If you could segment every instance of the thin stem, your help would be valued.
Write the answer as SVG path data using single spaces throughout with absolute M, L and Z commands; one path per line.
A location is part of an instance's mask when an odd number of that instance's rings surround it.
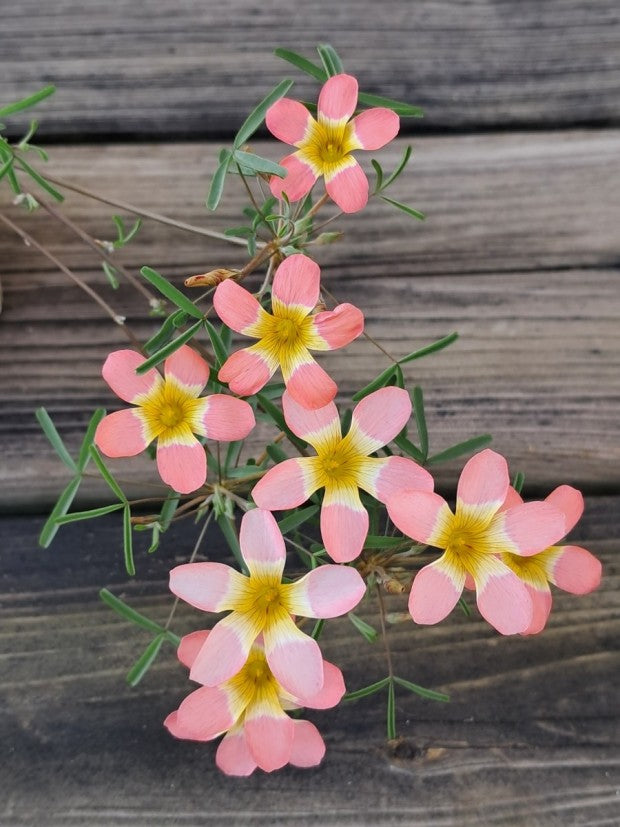
M 394 676 L 394 672 L 391 652 L 388 641 L 385 620 L 385 608 L 381 586 L 377 583 L 377 593 L 380 609 L 380 624 L 388 668 L 388 673 L 391 680 Z
M 261 217 L 268 228 L 273 238 L 277 237 L 272 227 L 265 221 L 265 217 L 261 208 L 255 198 L 249 185 L 245 175 L 243 173 L 239 164 L 237 164 L 237 169 L 252 205 L 256 211 Z
M 209 525 L 213 516 L 213 511 L 211 510 L 206 518 L 193 549 L 192 553 L 189 559 L 188 563 L 192 563 L 197 555 L 201 544 L 203 540 Z M 163 629 L 168 630 L 173 618 L 180 599 L 176 596 L 165 624 Z
M 324 193 L 318 201 L 310 209 L 303 218 L 310 218 L 314 216 L 321 208 L 325 204 L 329 198 L 328 194 Z

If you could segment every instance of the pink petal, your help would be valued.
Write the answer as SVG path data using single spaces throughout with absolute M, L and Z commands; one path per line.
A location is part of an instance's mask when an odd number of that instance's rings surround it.
M 209 634 L 209 630 L 199 630 L 185 635 L 181 640 L 177 652 L 177 657 L 181 663 L 190 669 L 194 661 L 205 642 Z
M 509 488 L 509 479 L 507 462 L 501 455 L 489 449 L 485 449 L 472 457 L 465 465 L 460 477 L 457 489 L 457 513 L 465 512 L 471 515 L 472 519 L 488 523 L 504 502 Z
M 323 408 L 333 400 L 337 392 L 337 385 L 318 363 L 314 359 L 307 351 L 288 369 L 282 366 L 283 375 L 289 396 L 303 407 L 311 409 Z
M 360 502 L 358 491 L 355 489 L 351 491 L 326 491 L 321 511 L 320 520 L 321 535 L 327 552 L 333 560 L 339 563 L 349 562 L 359 556 L 367 536 L 369 521 L 368 514 Z
M 165 360 L 164 371 L 166 378 L 171 377 L 186 388 L 191 395 L 197 397 L 206 384 L 209 378 L 209 367 L 202 357 L 190 347 L 184 345 Z
M 600 561 L 584 548 L 573 546 L 563 546 L 558 549 L 553 562 L 548 569 L 549 579 L 558 587 L 573 594 L 587 594 L 599 586 L 602 572 L 602 567 Z
M 249 336 L 257 336 L 256 328 L 267 315 L 255 297 L 233 280 L 227 279 L 218 285 L 213 296 L 213 306 L 220 319 L 231 329 Z
M 289 763 L 295 766 L 304 768 L 316 766 L 320 763 L 324 756 L 326 750 L 324 742 L 320 734 L 315 725 L 308 721 L 304 720 L 293 720 L 294 728 L 294 736 L 289 759 Z
M 357 141 L 360 148 L 367 150 L 375 150 L 381 148 L 389 142 L 398 134 L 400 123 L 398 115 L 391 110 L 384 108 L 375 108 L 365 111 L 356 116 L 352 121 L 353 129 L 353 139 Z
M 437 560 L 421 569 L 416 576 L 413 582 L 408 602 L 409 612 L 416 623 L 428 625 L 437 623 L 444 619 L 453 609 L 462 593 L 465 580 L 465 570 L 461 567 L 456 558 L 451 555 L 444 554 Z
M 367 204 L 369 187 L 368 180 L 360 165 L 352 156 L 348 156 L 346 160 L 340 164 L 335 172 L 325 176 L 325 184 L 327 193 L 344 213 L 353 213 L 362 209 Z
M 508 566 L 492 555 L 486 555 L 478 560 L 478 564 L 474 576 L 476 583 L 478 609 L 487 622 L 503 635 L 524 633 L 532 623 L 534 611 L 533 602 L 527 587 Z
M 218 372 L 218 379 L 222 382 L 227 383 L 233 392 L 242 396 L 248 396 L 260 391 L 268 381 L 275 370 L 277 364 L 270 364 L 263 353 L 253 348 L 247 348 L 232 353 Z
M 391 497 L 387 502 L 388 514 L 398 529 L 406 535 L 419 542 L 437 546 L 451 525 L 454 518 L 445 500 L 434 492 L 406 491 Z
M 523 499 L 519 493 L 511 486 L 509 486 L 506 496 L 500 510 L 506 510 L 515 506 L 523 503 Z
M 165 724 L 175 737 L 204 741 L 211 740 L 227 730 L 235 723 L 236 717 L 234 706 L 231 702 L 231 694 L 221 687 L 200 687 L 184 699 L 173 718 L 166 719 Z
M 147 427 L 137 408 L 119 410 L 104 417 L 99 424 L 96 431 L 94 441 L 98 449 L 108 457 L 125 457 L 134 456 L 145 450 L 153 437 L 149 437 Z
M 309 409 L 298 402 L 286 391 L 282 397 L 282 407 L 285 419 L 290 429 L 301 439 L 308 442 L 315 448 L 329 441 L 341 439 L 341 431 L 340 420 L 336 406 L 331 402 L 320 408 Z
M 272 195 L 277 198 L 281 198 L 285 192 L 290 202 L 294 202 L 299 200 L 309 193 L 318 178 L 312 167 L 299 157 L 297 152 L 280 160 L 279 164 L 287 169 L 287 174 L 285 178 L 281 178 L 275 175 L 271 177 L 269 184 Z
M 216 750 L 216 766 L 227 775 L 239 777 L 247 777 L 256 769 L 257 765 L 250 752 L 246 739 L 244 729 L 237 729 L 226 734 Z
M 293 458 L 282 462 L 270 469 L 252 490 L 252 497 L 259 508 L 270 510 L 282 510 L 296 507 L 306 501 L 318 487 L 315 483 L 315 475 L 312 469 L 312 460 L 308 458 L 297 459 Z
M 204 435 L 211 439 L 219 441 L 229 441 L 245 439 L 251 431 L 255 425 L 255 416 L 252 408 L 246 401 L 222 394 L 214 394 L 205 398 L 201 419 L 204 430 Z
M 323 661 L 320 649 L 316 641 L 301 631 L 295 624 L 288 614 L 283 614 L 267 625 L 264 631 L 265 652 L 268 665 L 280 685 L 288 692 L 300 700 L 317 694 L 323 685 Z
M 434 487 L 434 481 L 429 472 L 410 459 L 397 456 L 393 456 L 386 458 L 368 458 L 363 465 L 363 470 L 359 476 L 358 482 L 361 487 L 381 502 L 385 503 L 391 498 L 398 494 L 408 490 L 432 491 Z
M 355 446 L 359 453 L 367 455 L 382 447 L 392 440 L 402 429 L 409 419 L 412 408 L 409 394 L 403 389 L 396 387 L 386 387 L 378 390 L 363 398 L 354 409 L 348 438 Z
M 278 267 L 273 280 L 272 294 L 275 310 L 278 304 L 285 307 L 298 307 L 303 308 L 309 313 L 316 305 L 319 297 L 320 283 L 320 268 L 314 261 L 304 254 L 294 254 L 285 259 Z
M 233 612 L 215 625 L 191 667 L 190 675 L 191 679 L 206 686 L 217 686 L 237 674 L 245 663 L 252 645 L 262 630 L 260 623 L 251 614 Z
M 313 335 L 307 346 L 312 350 L 332 350 L 346 346 L 363 332 L 364 324 L 363 312 L 351 304 L 345 303 L 337 306 L 331 311 L 321 312 L 312 317 Z
M 314 120 L 307 108 L 298 101 L 286 98 L 282 98 L 272 105 L 267 111 L 265 121 L 267 128 L 276 138 L 287 144 L 295 145 L 303 141 L 305 135 Z
M 265 710 L 252 706 L 247 710 L 244 728 L 246 741 L 251 754 L 258 767 L 267 772 L 278 769 L 288 763 L 291 752 L 294 734 L 294 727 L 293 722 L 282 710 L 278 716 L 274 710 Z
M 323 664 L 323 672 L 324 680 L 322 688 L 314 695 L 304 697 L 303 702 L 304 706 L 316 709 L 326 709 L 336 706 L 342 698 L 346 690 L 342 673 L 338 667 L 324 659 Z
M 550 612 L 552 604 L 552 597 L 549 588 L 542 590 L 536 589 L 526 583 L 525 584 L 531 599 L 533 608 L 532 621 L 522 634 L 527 635 L 538 634 L 543 630 L 547 622 Z
M 158 471 L 163 481 L 179 493 L 189 493 L 195 491 L 205 483 L 207 471 L 206 457 L 204 448 L 192 434 L 190 442 L 165 442 L 160 438 L 158 442 L 156 455 Z
M 319 95 L 317 108 L 319 119 L 328 119 L 334 121 L 348 120 L 356 109 L 358 94 L 358 82 L 354 77 L 346 74 L 339 74 L 329 78 L 323 86 Z
M 584 503 L 582 494 L 576 489 L 567 485 L 562 485 L 557 488 L 547 496 L 545 501 L 564 513 L 566 526 L 566 533 L 571 531 L 582 516 L 584 508 Z
M 288 595 L 287 607 L 292 614 L 316 618 L 330 618 L 342 615 L 352 610 L 365 594 L 366 588 L 364 581 L 358 571 L 352 567 L 336 565 L 322 565 L 308 573 L 298 581 L 290 585 Z
M 239 542 L 242 554 L 250 572 L 252 578 L 256 577 L 263 580 L 267 579 L 280 581 L 284 567 L 286 556 L 285 544 L 276 520 L 270 511 L 257 508 L 246 512 L 241 521 Z
M 136 374 L 136 369 L 145 361 L 145 357 L 135 351 L 129 350 L 118 350 L 109 354 L 102 368 L 102 375 L 104 379 L 117 396 L 129 403 L 136 402 L 142 399 L 163 383 L 160 374 L 153 368 L 142 374 Z
M 564 514 L 549 503 L 536 501 L 521 504 L 500 512 L 493 518 L 488 530 L 488 541 L 500 551 L 506 551 L 524 556 L 528 556 L 541 552 L 566 535 Z
M 215 562 L 184 563 L 170 570 L 169 588 L 175 595 L 191 605 L 203 611 L 216 612 L 226 611 L 234 608 L 246 592 L 248 579 L 232 568 L 224 564 Z

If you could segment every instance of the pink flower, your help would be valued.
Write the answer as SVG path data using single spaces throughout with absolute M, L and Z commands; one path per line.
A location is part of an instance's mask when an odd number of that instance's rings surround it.
M 272 195 L 281 198 L 284 191 L 291 201 L 297 201 L 306 195 L 320 176 L 324 176 L 327 192 L 344 213 L 352 213 L 362 209 L 367 204 L 369 187 L 367 177 L 351 153 L 356 149 L 373 150 L 381 148 L 397 135 L 399 128 L 399 117 L 392 111 L 385 108 L 368 109 L 350 120 L 357 105 L 358 81 L 350 75 L 341 74 L 329 78 L 323 86 L 318 99 L 318 120 L 314 119 L 307 109 L 299 102 L 284 97 L 270 107 L 266 115 L 266 125 L 276 138 L 297 148 L 296 152 L 283 158 L 279 163 L 289 171 L 285 178 L 272 177 L 270 184 Z
M 295 434 L 312 445 L 318 456 L 289 459 L 271 468 L 253 489 L 252 496 L 259 507 L 273 510 L 288 509 L 300 505 L 318 489 L 325 488 L 321 514 L 321 534 L 327 551 L 336 562 L 350 561 L 360 554 L 368 531 L 369 517 L 361 502 L 358 489 L 363 489 L 382 502 L 401 489 L 433 490 L 432 476 L 410 459 L 396 456 L 381 458 L 369 456 L 397 436 L 411 415 L 411 401 L 406 391 L 396 387 L 387 387 L 376 391 L 360 401 L 354 410 L 349 431 L 343 438 L 337 409 L 333 403 L 317 410 L 308 410 L 299 405 L 287 391 L 282 396 L 282 407 L 287 424 Z
M 315 695 L 321 688 L 324 679 L 321 654 L 317 642 L 301 631 L 293 621 L 292 615 L 317 618 L 332 618 L 348 612 L 358 603 L 365 591 L 364 581 L 354 568 L 325 564 L 309 572 L 296 583 L 281 583 L 285 559 L 284 541 L 273 514 L 256 508 L 244 514 L 240 529 L 240 547 L 249 572 L 248 577 L 221 563 L 203 562 L 180 565 L 170 571 L 170 588 L 174 594 L 203 611 L 232 612 L 217 623 L 193 663 L 190 678 L 207 686 L 214 687 L 231 678 L 242 668 L 255 641 L 262 633 L 267 661 L 276 680 L 289 692 L 299 698 Z
M 457 490 L 456 513 L 452 512 L 445 500 L 435 493 L 415 491 L 397 493 L 387 501 L 388 513 L 397 527 L 412 539 L 446 550 L 439 559 L 421 569 L 414 579 L 409 600 L 409 610 L 416 623 L 432 624 L 443 620 L 456 605 L 468 577 L 475 583 L 478 607 L 483 617 L 502 634 L 523 633 L 533 620 L 533 602 L 527 587 L 500 557 L 501 552 L 509 552 L 520 557 L 538 554 L 566 534 L 565 514 L 553 504 L 541 502 L 520 503 L 501 510 L 510 486 L 506 459 L 488 448 L 471 458 L 462 471 Z
M 527 557 L 521 557 L 509 552 L 501 553 L 501 559 L 524 583 L 533 603 L 533 617 L 529 626 L 524 630 L 522 634 L 535 634 L 542 631 L 550 614 L 552 599 L 549 582 L 568 592 L 581 595 L 591 592 L 600 584 L 602 567 L 600 561 L 584 548 L 571 545 L 553 545 L 537 554 Z M 570 532 L 582 515 L 584 506 L 581 492 L 569 486 L 564 485 L 557 488 L 546 498 L 546 502 L 552 505 L 565 515 L 565 533 Z M 514 489 L 510 488 L 502 509 L 512 508 L 524 501 Z
M 180 493 L 190 493 L 205 483 L 207 470 L 205 450 L 193 434 L 221 441 L 231 441 L 245 438 L 255 425 L 254 413 L 247 402 L 221 394 L 198 397 L 209 378 L 209 367 L 197 353 L 184 345 L 165 361 L 165 379 L 154 368 L 140 375 L 135 371 L 144 361 L 144 357 L 132 350 L 113 351 L 107 358 L 102 370 L 103 378 L 120 398 L 136 406 L 109 414 L 100 423 L 95 434 L 95 445 L 108 457 L 126 457 L 138 454 L 157 438 L 157 464 L 162 480 Z
M 336 384 L 315 361 L 308 350 L 331 350 L 345 346 L 362 333 L 364 321 L 363 313 L 351 304 L 340 304 L 333 310 L 310 315 L 319 298 L 320 272 L 318 265 L 304 254 L 294 254 L 279 265 L 273 281 L 272 296 L 272 314 L 266 312 L 250 293 L 232 280 L 225 281 L 218 286 L 213 299 L 215 309 L 222 320 L 235 331 L 259 339 L 257 344 L 233 353 L 220 369 L 218 378 L 239 395 L 251 395 L 263 387 L 279 366 L 290 394 L 304 407 L 315 408 L 323 406 L 333 399 L 337 390 Z
M 333 707 L 339 702 L 345 690 L 342 672 L 330 662 L 322 661 L 324 680 L 322 688 L 316 693 L 301 700 L 285 690 L 278 682 L 269 667 L 260 638 L 252 647 L 247 662 L 235 676 L 217 686 L 204 686 L 191 693 L 165 721 L 165 725 L 174 737 L 207 742 L 226 732 L 216 752 L 216 765 L 227 775 L 248 776 L 258 767 L 269 773 L 289 763 L 299 767 L 311 767 L 319 764 L 325 752 L 324 742 L 316 727 L 308 721 L 291 719 L 285 711 L 305 706 L 318 709 Z M 179 661 L 191 669 L 211 633 L 199 631 L 183 637 L 178 650 Z

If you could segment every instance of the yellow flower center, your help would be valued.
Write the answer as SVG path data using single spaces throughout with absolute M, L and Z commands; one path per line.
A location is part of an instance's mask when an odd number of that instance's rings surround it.
M 317 463 L 320 482 L 320 486 L 331 487 L 336 486 L 357 487 L 362 463 L 366 458 L 351 446 L 350 440 L 346 438 L 333 441 L 318 451 Z
M 546 590 L 548 579 L 545 567 L 545 561 L 547 557 L 547 551 L 528 557 L 524 557 L 509 553 L 503 553 L 500 558 L 508 567 L 512 569 L 519 578 L 530 585 L 540 590 Z
M 445 549 L 449 555 L 454 555 L 465 569 L 472 574 L 478 567 L 481 556 L 495 553 L 502 550 L 493 548 L 490 543 L 488 538 L 489 518 L 478 518 L 470 513 L 461 513 L 457 512 L 451 518 L 442 535 L 437 541 L 438 546 Z
M 353 126 L 351 122 L 342 123 L 323 120 L 312 122 L 308 136 L 298 148 L 304 160 L 312 166 L 317 175 L 328 175 L 336 170 L 343 162 L 347 161 L 349 154 L 358 146 L 353 139 Z
M 267 663 L 263 649 L 254 646 L 249 653 L 248 659 L 240 671 L 228 683 L 238 699 L 240 713 L 257 701 L 266 700 L 278 710 L 280 706 L 277 701 L 279 686 Z
M 257 334 L 261 341 L 261 346 L 267 350 L 271 358 L 275 360 L 281 367 L 292 366 L 306 348 L 312 345 L 312 330 L 313 322 L 306 308 L 282 305 L 274 300 L 273 315 L 266 313 Z
M 301 336 L 301 332 L 300 325 L 294 320 L 290 318 L 279 318 L 275 317 L 274 331 L 274 335 L 279 341 L 281 347 L 289 347 L 294 345 Z
M 141 406 L 151 438 L 160 437 L 167 439 L 178 439 L 189 431 L 195 430 L 195 421 L 197 413 L 197 408 L 202 402 L 168 378 Z
M 265 580 L 259 576 L 253 575 L 247 580 L 244 594 L 235 610 L 255 617 L 263 628 L 269 625 L 272 620 L 284 613 L 289 613 L 287 602 L 287 585 L 272 579 Z

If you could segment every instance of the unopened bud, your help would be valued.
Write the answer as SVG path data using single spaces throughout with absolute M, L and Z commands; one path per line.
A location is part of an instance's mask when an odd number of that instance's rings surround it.
M 400 594 L 405 591 L 405 586 L 398 580 L 394 578 L 391 578 L 382 582 L 385 589 L 388 594 Z
M 217 268 L 206 273 L 198 275 L 191 276 L 184 280 L 185 287 L 213 287 L 230 278 L 234 278 L 239 275 L 240 271 L 223 268 Z
M 344 237 L 344 233 L 339 231 L 332 232 L 327 232 L 319 234 L 315 240 L 316 245 L 325 245 L 333 243 L 339 241 Z

